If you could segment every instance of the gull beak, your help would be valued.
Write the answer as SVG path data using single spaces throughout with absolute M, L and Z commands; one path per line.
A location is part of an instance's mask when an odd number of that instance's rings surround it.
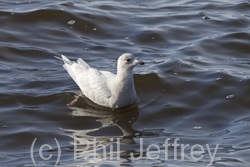
M 146 64 L 142 61 L 139 61 L 136 59 L 135 58 L 134 62 L 137 66 L 137 64 L 141 65 L 143 65 Z

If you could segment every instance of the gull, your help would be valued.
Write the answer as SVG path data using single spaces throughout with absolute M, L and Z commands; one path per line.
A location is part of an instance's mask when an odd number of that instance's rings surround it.
M 118 58 L 117 65 L 117 75 L 107 71 L 98 70 L 92 67 L 80 58 L 76 61 L 71 61 L 65 56 L 61 54 L 62 58 L 56 57 L 58 59 L 64 61 L 64 68 L 79 87 L 84 95 L 85 96 L 98 105 L 110 108 L 120 108 L 128 106 L 134 104 L 137 100 L 137 95 L 135 89 L 133 75 L 133 69 L 137 64 L 142 65 L 145 63 L 136 59 L 132 54 L 128 53 L 124 53 Z

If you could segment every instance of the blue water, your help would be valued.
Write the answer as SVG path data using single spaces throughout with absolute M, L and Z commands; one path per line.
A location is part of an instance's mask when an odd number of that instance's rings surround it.
M 249 109 L 250 105 L 250 74 L 249 70 L 250 58 L 250 1 L 211 1 L 207 2 L 186 0 L 174 1 L 168 0 L 146 1 L 69 1 L 59 0 L 54 2 L 41 0 L 31 1 L 1 0 L 0 5 L 0 133 L 1 140 L 0 149 L 0 160 L 1 166 L 76 166 L 96 166 L 100 167 L 111 166 L 216 166 L 220 167 L 231 166 L 249 167 L 250 143 L 249 127 L 250 117 Z M 116 73 L 116 59 L 125 52 L 133 53 L 147 64 L 135 68 L 134 73 L 135 84 L 139 100 L 137 104 L 124 109 L 114 111 L 93 105 L 86 97 L 81 97 L 73 107 L 67 106 L 81 91 L 63 68 L 62 63 L 53 57 L 63 54 L 73 60 L 81 58 L 96 68 Z M 100 148 L 95 150 L 92 142 L 99 144 Z M 166 140 L 170 146 L 166 148 Z M 189 144 L 185 148 L 182 153 L 183 146 Z M 106 154 L 102 151 L 106 147 Z M 136 155 L 137 159 L 132 157 Z

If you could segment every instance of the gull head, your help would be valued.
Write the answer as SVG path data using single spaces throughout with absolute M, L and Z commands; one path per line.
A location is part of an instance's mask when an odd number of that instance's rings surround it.
M 132 71 L 135 66 L 139 64 L 139 65 L 143 65 L 146 64 L 142 61 L 137 60 L 132 54 L 128 53 L 125 53 L 121 55 L 118 59 L 118 70 L 121 69 L 130 70 Z

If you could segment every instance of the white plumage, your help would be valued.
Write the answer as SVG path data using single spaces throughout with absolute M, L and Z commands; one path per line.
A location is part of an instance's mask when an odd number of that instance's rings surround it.
M 76 61 L 70 61 L 67 57 L 62 55 L 62 59 L 65 64 L 63 66 L 65 69 L 80 88 L 83 94 L 91 100 L 99 105 L 111 108 L 119 108 L 127 106 L 132 104 L 136 102 L 137 97 L 134 85 L 133 74 L 133 68 L 138 64 L 144 64 L 144 62 L 136 60 L 133 55 L 129 53 L 125 53 L 118 58 L 117 69 L 117 75 L 107 71 L 100 71 L 88 65 L 85 61 L 80 58 Z

